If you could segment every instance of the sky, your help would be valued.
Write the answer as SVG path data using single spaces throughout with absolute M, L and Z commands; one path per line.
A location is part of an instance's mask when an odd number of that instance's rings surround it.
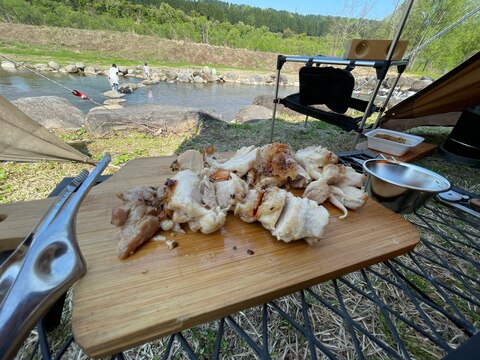
M 223 1 L 236 4 L 243 4 L 263 8 L 272 8 L 278 10 L 283 10 L 304 15 L 310 14 L 317 15 L 326 15 L 350 17 L 358 17 L 370 19 L 376 19 L 380 20 L 393 12 L 400 0 L 293 0 L 227 0 Z M 366 8 L 366 15 L 364 14 Z

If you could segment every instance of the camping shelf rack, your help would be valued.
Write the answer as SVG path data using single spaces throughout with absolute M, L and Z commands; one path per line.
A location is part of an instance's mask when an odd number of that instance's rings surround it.
M 380 89 L 382 83 L 391 67 L 397 67 L 397 75 L 380 109 L 380 111 L 373 127 L 375 128 L 398 82 L 408 63 L 408 59 L 396 60 L 376 60 L 354 59 L 346 59 L 338 57 L 331 57 L 318 55 L 316 56 L 290 56 L 278 55 L 277 61 L 274 103 L 270 138 L 270 142 L 273 142 L 274 129 L 275 125 L 277 106 L 281 101 L 279 97 L 280 74 L 283 66 L 286 62 L 293 62 L 302 63 L 306 66 L 333 65 L 340 66 L 342 65 L 351 68 L 358 66 L 365 67 L 370 67 L 376 69 L 376 84 L 374 90 L 371 94 L 359 125 L 355 129 L 358 133 L 353 146 L 357 144 L 359 136 L 363 131 L 366 119 L 369 117 L 374 107 L 374 102 Z M 330 123 L 341 122 L 345 115 L 333 113 L 329 116 L 328 112 L 323 112 L 323 115 L 331 120 Z M 303 110 L 297 106 L 291 106 L 287 102 L 283 105 L 311 117 L 309 110 L 311 107 L 305 106 Z M 334 120 L 336 116 L 339 120 Z

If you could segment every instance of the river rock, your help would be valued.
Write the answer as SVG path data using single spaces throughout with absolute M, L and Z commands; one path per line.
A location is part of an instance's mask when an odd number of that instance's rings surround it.
M 96 75 L 97 73 L 95 67 L 91 66 L 86 66 L 88 67 L 85 67 L 84 73 L 88 75 Z
M 112 131 L 131 130 L 147 130 L 151 132 L 157 133 L 165 131 L 174 133 L 188 130 L 196 126 L 201 122 L 225 124 L 220 118 L 215 115 L 199 109 L 193 108 L 162 105 L 142 105 L 140 106 L 133 106 L 113 111 L 106 110 L 100 108 L 89 112 L 85 120 L 85 126 L 91 132 L 98 135 L 103 135 Z
M 84 71 L 86 67 L 84 64 L 85 63 L 79 62 L 75 64 L 75 65 L 79 71 Z
M 112 90 L 110 90 L 103 93 L 103 96 L 113 99 L 117 99 L 125 96 L 126 95 L 122 93 L 118 93 Z
M 432 83 L 431 81 L 427 80 L 417 80 L 412 83 L 410 90 L 415 92 L 419 91 L 423 89 Z
M 272 110 L 269 109 L 263 106 L 257 105 L 249 105 L 249 106 L 242 108 L 237 114 L 234 122 L 242 124 L 248 122 L 257 122 L 261 120 L 272 119 Z
M 51 62 L 48 62 L 48 66 L 52 69 L 56 71 L 60 70 L 61 66 L 57 63 L 53 61 L 49 61 Z
M 204 79 L 200 76 L 194 76 L 193 78 L 193 82 L 196 83 L 206 83 L 206 80 Z
M 65 67 L 65 68 L 68 73 L 77 73 L 79 71 L 76 65 L 74 64 L 70 64 Z
M 119 104 L 126 102 L 128 100 L 121 98 L 117 98 L 115 99 L 108 99 L 103 102 L 104 105 L 108 105 Z
M 176 80 L 179 82 L 186 83 L 190 82 L 193 78 L 193 77 L 192 73 L 188 72 L 183 72 L 179 74 Z
M 174 71 L 166 71 L 165 75 L 166 79 L 166 81 L 173 81 L 177 79 L 178 75 L 178 73 Z
M 19 108 L 19 109 L 29 116 L 35 121 L 39 123 L 48 129 L 55 129 L 59 128 L 66 129 L 78 129 L 82 127 L 84 118 L 83 112 L 67 100 L 61 97 L 49 96 L 41 96 L 39 97 L 34 97 L 20 98 L 11 102 Z
M 280 84 L 287 85 L 289 82 L 288 77 L 285 75 L 281 74 L 279 78 L 279 80 Z
M 3 69 L 11 71 L 12 70 L 16 70 L 16 64 L 14 62 L 6 61 L 2 61 L 1 66 Z
M 223 80 L 226 82 L 230 82 L 233 83 L 238 81 L 238 76 L 236 74 L 232 73 L 227 73 L 223 76 Z
M 112 110 L 121 109 L 123 108 L 122 104 L 106 104 L 102 106 L 97 106 L 90 109 L 90 113 L 91 112 L 99 110 Z
M 217 72 L 215 68 L 211 68 L 207 66 L 206 66 L 202 68 L 203 78 L 208 82 L 212 82 L 217 81 Z
M 274 115 L 273 114 L 274 102 L 273 104 L 274 96 L 272 95 L 258 95 L 260 96 L 256 96 L 253 102 L 253 105 L 259 105 L 263 107 L 267 108 L 271 111 L 270 117 Z M 290 115 L 288 116 L 297 117 L 300 116 L 298 115 L 305 116 L 291 109 L 287 108 L 282 104 L 278 103 L 277 106 L 277 112 L 276 116 L 278 116 L 278 114 L 284 113 Z
M 47 65 L 49 64 L 40 63 L 39 64 L 35 64 L 35 70 L 42 72 L 45 71 L 51 71 L 51 68 Z
M 431 83 L 435 81 L 435 79 L 427 75 L 422 75 L 424 76 L 421 76 L 420 80 L 421 80 L 424 81 L 422 80 L 429 81 Z
M 411 87 L 414 81 L 415 80 L 411 77 L 407 76 L 401 76 L 397 84 L 397 88 L 398 87 L 401 89 L 407 89 L 403 91 L 408 91 Z
M 145 85 L 154 85 L 159 83 L 160 81 L 160 79 L 156 78 L 152 79 L 144 80 L 141 82 Z

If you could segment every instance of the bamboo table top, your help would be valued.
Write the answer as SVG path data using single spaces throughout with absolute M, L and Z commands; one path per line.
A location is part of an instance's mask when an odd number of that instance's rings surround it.
M 114 193 L 140 185 L 159 185 L 174 174 L 168 169 L 174 157 L 134 159 L 108 180 L 94 187 L 81 206 L 77 218 L 77 233 L 80 247 L 88 268 L 86 275 L 74 286 L 72 328 L 76 341 L 89 356 L 98 357 L 116 353 L 133 346 L 189 328 L 268 301 L 296 291 L 411 251 L 419 241 L 419 235 L 414 226 L 396 214 L 370 199 L 360 210 L 350 211 L 346 219 L 338 221 L 339 211 L 327 205 L 332 217 L 322 240 L 312 247 L 302 241 L 287 244 L 278 241 L 259 224 L 247 224 L 230 214 L 224 226 L 214 234 L 206 235 L 190 232 L 174 237 L 180 246 L 170 251 L 162 242 L 148 242 L 126 260 L 118 260 L 117 249 L 120 229 L 110 224 L 111 208 L 120 204 Z

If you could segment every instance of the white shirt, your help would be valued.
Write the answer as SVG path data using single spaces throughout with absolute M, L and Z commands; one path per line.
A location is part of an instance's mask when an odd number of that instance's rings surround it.
M 118 84 L 119 83 L 118 68 L 114 67 L 111 67 L 109 70 L 109 77 L 110 81 L 114 84 Z
M 146 76 L 150 76 L 150 69 L 148 65 L 146 65 L 143 67 L 144 71 L 144 72 Z

